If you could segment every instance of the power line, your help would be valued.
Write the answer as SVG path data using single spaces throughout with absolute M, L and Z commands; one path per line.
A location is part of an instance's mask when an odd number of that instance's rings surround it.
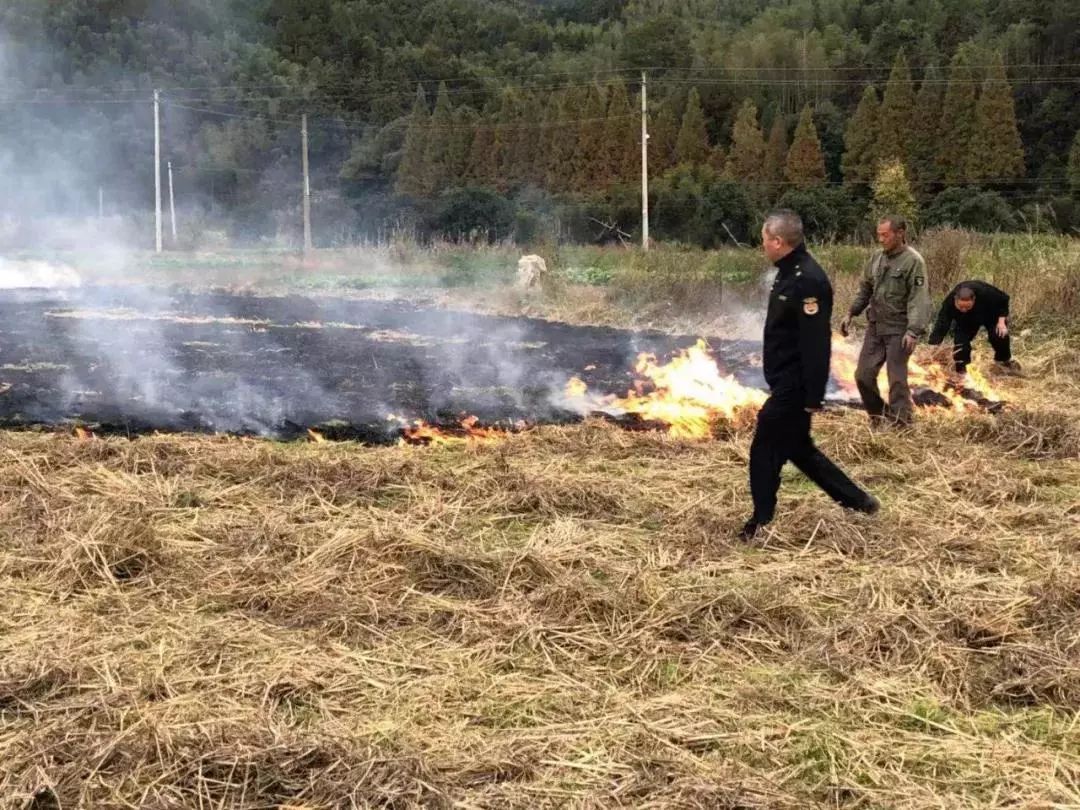
M 532 78 L 556 76 L 572 77 L 580 81 L 540 84 L 512 83 L 495 76 L 467 76 L 452 78 L 410 79 L 376 79 L 378 84 L 410 83 L 411 88 L 371 94 L 357 90 L 353 81 L 329 82 L 298 90 L 282 82 L 260 85 L 236 84 L 177 86 L 163 88 L 163 93 L 204 91 L 218 93 L 249 94 L 254 91 L 280 89 L 286 92 L 274 95 L 248 95 L 235 101 L 261 102 L 293 100 L 306 101 L 321 98 L 350 99 L 369 102 L 408 97 L 415 94 L 415 85 L 460 81 L 493 83 L 492 87 L 448 87 L 445 92 L 450 95 L 489 95 L 499 90 L 544 91 L 590 87 L 602 82 L 601 77 L 640 72 L 642 68 L 608 68 L 586 71 L 559 71 L 524 75 Z M 654 65 L 643 70 L 661 74 L 656 80 L 692 84 L 743 84 L 748 82 L 781 86 L 805 83 L 802 78 L 775 78 L 770 74 L 789 74 L 811 77 L 807 80 L 819 85 L 863 85 L 868 79 L 828 78 L 829 74 L 851 72 L 887 74 L 891 69 L 842 66 L 831 67 L 791 66 L 742 66 L 686 68 Z M 23 96 L 0 98 L 0 104 L 122 104 L 137 103 L 151 94 L 152 90 L 140 88 L 66 88 L 59 90 L 42 88 L 28 91 Z M 972 78 L 911 79 L 912 83 L 929 81 L 935 84 L 1001 82 L 1017 85 L 1080 82 L 1080 75 L 1042 74 L 1001 80 Z M 1080 63 L 1026 63 L 1005 65 L 1006 70 L 1024 68 L 1045 70 L 1050 68 L 1080 70 Z M 995 65 L 964 65 L 965 72 L 989 69 Z M 218 101 L 214 96 L 186 97 L 187 101 Z M 700 74 L 701 78 L 668 78 L 673 74 Z M 98 94 L 114 97 L 83 98 L 73 94 Z M 827 78 L 816 78 L 819 73 Z
M 294 119 L 276 118 L 258 115 L 250 115 L 203 108 L 190 106 L 168 100 L 165 101 L 167 105 L 174 108 L 229 118 L 253 121 L 262 121 L 280 124 L 290 126 L 296 125 L 299 121 L 299 117 Z
M 865 86 L 871 82 L 863 80 L 837 79 L 779 79 L 747 77 L 725 79 L 681 79 L 661 78 L 654 80 L 656 83 L 692 86 L 740 86 L 749 85 L 817 87 L 828 86 Z M 931 79 L 900 81 L 902 85 L 918 85 L 929 84 L 933 86 L 964 85 L 984 86 L 988 84 L 1016 87 L 1044 84 L 1073 84 L 1080 83 L 1080 76 L 1068 77 L 1042 77 L 1022 80 L 996 79 Z
M 389 99 L 398 99 L 407 100 L 415 97 L 416 91 L 412 90 L 370 95 L 358 92 L 348 92 L 324 94 L 316 94 L 299 93 L 277 96 L 250 96 L 233 99 L 201 98 L 183 98 L 184 101 L 202 101 L 210 103 L 252 103 L 290 101 L 305 102 L 317 102 L 321 100 L 352 100 L 360 102 L 372 103 Z M 497 96 L 500 91 L 543 92 L 556 92 L 564 90 L 599 87 L 603 86 L 595 80 L 570 84 L 540 85 L 502 85 L 491 88 L 447 88 L 445 91 L 448 96 Z
M 546 78 L 556 76 L 565 76 L 578 78 L 610 75 L 667 72 L 698 73 L 818 73 L 855 72 L 860 73 L 881 72 L 888 73 L 892 68 L 842 65 L 836 66 L 784 66 L 776 65 L 687 67 L 668 65 L 652 65 L 620 68 L 594 68 L 587 71 L 547 71 L 506 76 L 472 74 L 446 77 L 363 78 L 365 82 L 408 84 L 414 91 L 417 84 L 432 84 L 458 82 L 502 82 L 506 79 Z M 291 90 L 288 81 L 284 79 L 277 82 L 261 84 L 239 83 L 183 85 L 159 85 L 163 93 L 197 91 L 251 91 L 281 89 Z M 1080 70 L 1080 62 L 1062 62 L 1044 63 L 1030 62 L 1026 63 L 1003 63 L 1005 70 L 1038 69 L 1069 69 Z M 68 93 L 106 93 L 110 94 L 149 95 L 153 88 L 72 88 L 63 90 Z M 313 87 L 324 88 L 352 87 L 358 80 L 339 80 L 321 83 Z M 964 64 L 961 69 L 974 71 L 995 68 L 997 64 Z M 25 91 L 32 94 L 54 92 L 52 88 L 36 88 Z M 926 66 L 945 70 L 951 67 L 947 65 Z
M 415 92 L 416 84 L 432 84 L 458 82 L 500 82 L 507 78 L 521 79 L 560 76 L 574 77 L 640 73 L 641 68 L 597 68 L 587 71 L 552 71 L 520 74 L 513 77 L 474 75 L 466 75 L 451 77 L 361 78 L 366 83 L 376 82 L 381 84 L 406 83 L 413 89 L 397 91 L 402 93 Z M 250 91 L 281 89 L 291 89 L 286 81 L 263 84 L 233 83 L 229 84 L 173 85 L 161 84 L 162 93 L 194 91 L 225 91 L 229 90 Z M 66 88 L 64 92 L 70 92 L 148 95 L 152 93 L 152 88 Z M 317 87 L 332 88 L 353 86 L 358 80 L 352 79 L 320 83 Z M 25 91 L 29 93 L 55 92 L 52 88 L 36 88 Z
M 464 124 L 437 127 L 429 126 L 424 129 L 428 132 L 488 131 L 511 130 L 536 130 L 624 120 L 636 118 L 634 113 L 598 117 L 562 119 L 555 121 L 541 121 L 530 123 L 514 122 L 491 124 L 482 123 Z M 169 106 L 180 109 L 235 119 L 255 121 L 263 121 L 291 126 L 295 126 L 301 119 L 286 119 L 244 114 L 190 106 L 174 102 L 167 102 Z M 347 129 L 357 129 L 371 126 L 371 122 L 359 122 L 351 123 L 343 120 L 325 119 L 311 122 L 322 125 L 329 126 L 339 125 Z

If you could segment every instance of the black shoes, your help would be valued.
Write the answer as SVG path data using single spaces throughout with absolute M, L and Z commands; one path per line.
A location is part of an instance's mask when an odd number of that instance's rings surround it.
M 752 517 L 744 525 L 738 534 L 739 538 L 744 541 L 749 541 L 753 539 L 761 527 L 765 524 Z
M 758 531 L 768 523 L 768 521 L 760 521 L 755 517 L 751 517 L 743 526 L 738 533 L 739 540 L 750 541 L 757 535 Z M 867 494 L 865 499 L 858 504 L 848 507 L 849 509 L 869 515 L 875 515 L 880 511 L 881 507 L 880 501 L 872 495 Z
M 853 510 L 869 515 L 875 515 L 880 511 L 881 507 L 880 501 L 872 495 L 867 494 L 866 499 L 858 505 L 851 507 Z

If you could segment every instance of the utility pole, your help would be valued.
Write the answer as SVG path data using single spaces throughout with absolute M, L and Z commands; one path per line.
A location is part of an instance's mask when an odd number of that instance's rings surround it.
M 642 247 L 644 251 L 649 251 L 649 219 L 648 196 L 648 141 L 646 79 L 646 73 L 642 70 L 641 95 L 641 160 L 642 182 Z
M 162 250 L 162 199 L 160 153 L 160 90 L 154 90 L 154 125 L 155 147 L 155 164 L 154 168 L 155 180 L 155 231 L 156 235 L 155 244 L 156 252 L 160 254 Z
M 304 252 L 309 253 L 313 250 L 310 211 L 311 198 L 309 171 L 308 136 L 307 113 L 302 115 L 302 157 L 303 179 L 303 217 L 304 239 Z
M 99 201 L 98 211 L 98 215 L 99 219 L 104 219 L 104 198 L 103 187 L 99 185 L 98 203 Z
M 175 206 L 172 163 L 170 159 L 167 164 L 168 168 L 168 177 L 169 193 L 170 211 L 172 238 L 174 249 L 177 243 L 177 228 Z

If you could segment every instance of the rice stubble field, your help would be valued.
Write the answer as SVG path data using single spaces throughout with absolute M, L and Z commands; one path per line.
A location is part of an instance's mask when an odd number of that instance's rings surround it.
M 0 432 L 0 803 L 24 808 L 653 807 L 1064 807 L 1080 805 L 1080 371 L 1074 334 L 1026 345 L 1025 378 L 999 381 L 1011 405 L 1000 415 L 926 410 L 913 431 L 872 433 L 859 412 L 837 408 L 815 422 L 821 446 L 884 501 L 879 517 L 846 514 L 793 472 L 786 472 L 778 521 L 749 546 L 734 538 L 749 509 L 746 481 L 747 425 L 721 426 L 705 442 L 623 430 L 601 422 L 425 447 L 383 447 L 189 435 L 94 438 L 51 432 Z

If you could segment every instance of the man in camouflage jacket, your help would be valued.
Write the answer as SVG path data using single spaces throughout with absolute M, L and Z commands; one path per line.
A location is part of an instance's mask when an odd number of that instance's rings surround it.
M 908 381 L 908 360 L 918 341 L 926 333 L 932 314 L 925 261 L 919 253 L 906 244 L 907 224 L 900 216 L 890 216 L 879 220 L 876 237 L 882 249 L 875 252 L 865 270 L 859 290 L 847 316 L 842 323 L 841 332 L 847 335 L 853 319 L 866 310 L 868 323 L 855 375 L 861 397 L 873 424 L 892 422 L 902 425 L 911 424 L 913 407 Z M 889 399 L 887 404 L 879 393 L 878 376 L 883 364 L 886 368 L 889 386 Z

